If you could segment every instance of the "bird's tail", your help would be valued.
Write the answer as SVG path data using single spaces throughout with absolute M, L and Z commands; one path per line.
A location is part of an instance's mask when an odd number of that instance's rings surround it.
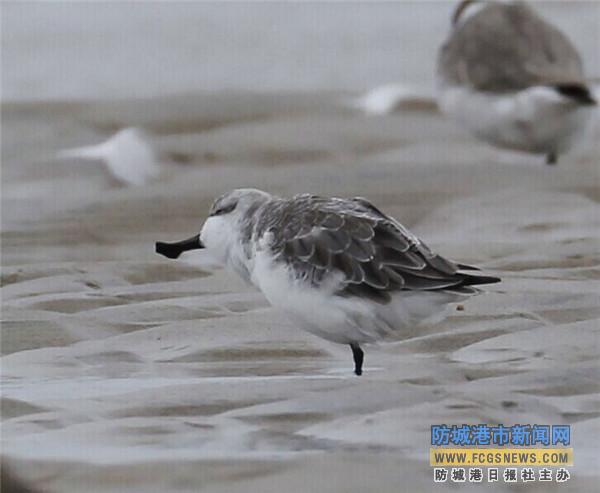
M 484 275 L 462 273 L 463 279 L 463 286 L 468 286 L 486 284 L 491 284 L 501 282 L 501 279 L 497 277 Z
M 598 104 L 591 91 L 587 85 L 581 82 L 577 83 L 562 83 L 553 85 L 554 89 L 560 94 L 565 97 L 572 100 L 577 103 L 586 106 L 594 106 Z

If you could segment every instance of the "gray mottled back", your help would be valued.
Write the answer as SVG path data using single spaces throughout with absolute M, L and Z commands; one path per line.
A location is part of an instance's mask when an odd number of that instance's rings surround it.
M 345 296 L 357 296 L 383 302 L 390 301 L 390 292 L 402 290 L 423 290 L 460 289 L 472 284 L 496 282 L 496 278 L 461 273 L 457 265 L 432 252 L 427 246 L 392 218 L 387 216 L 366 200 L 359 198 L 349 199 L 327 198 L 309 195 L 300 195 L 290 199 L 275 199 L 263 205 L 258 211 L 253 233 L 255 242 L 268 232 L 273 233 L 272 252 L 276 260 L 289 265 L 295 278 L 314 285 L 319 285 L 334 273 L 342 274 L 342 285 L 339 294 Z
M 566 36 L 539 16 L 530 8 L 522 2 L 506 3 L 491 2 L 463 22 L 458 22 L 450 37 L 440 50 L 438 62 L 438 74 L 446 83 L 470 86 L 479 91 L 504 92 L 524 89 L 534 85 L 548 85 L 566 83 L 582 83 L 584 78 L 581 58 L 572 44 Z

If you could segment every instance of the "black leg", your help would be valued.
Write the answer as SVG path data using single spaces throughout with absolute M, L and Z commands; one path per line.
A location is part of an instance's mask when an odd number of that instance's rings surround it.
M 362 367 L 364 358 L 364 354 L 362 350 L 358 344 L 352 343 L 350 346 L 352 350 L 355 366 L 355 374 L 359 376 L 362 374 Z
M 553 165 L 557 163 L 558 159 L 558 157 L 556 153 L 554 152 L 550 152 L 550 153 L 546 155 L 546 164 L 551 165 Z

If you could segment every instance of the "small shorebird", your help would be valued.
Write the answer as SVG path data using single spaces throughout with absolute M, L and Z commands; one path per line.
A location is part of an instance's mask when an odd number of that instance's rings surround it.
M 555 164 L 559 155 L 570 149 L 584 130 L 591 114 L 590 109 L 597 104 L 586 83 L 581 59 L 576 49 L 565 35 L 522 2 L 463 0 L 454 11 L 450 36 L 440 50 L 437 64 L 438 98 L 441 109 L 479 138 L 499 147 L 545 155 L 547 164 Z
M 361 376 L 363 361 L 361 344 L 399 338 L 419 324 L 442 316 L 448 303 L 459 301 L 477 292 L 473 285 L 500 282 L 498 278 L 479 274 L 476 268 L 451 262 L 434 253 L 420 240 L 393 218 L 385 214 L 363 198 L 343 199 L 322 197 L 304 194 L 288 199 L 277 197 L 256 189 L 238 189 L 225 194 L 215 201 L 199 235 L 176 243 L 156 242 L 156 252 L 170 258 L 177 258 L 182 252 L 206 247 L 219 262 L 259 288 L 271 304 L 288 314 L 302 328 L 329 341 L 349 345 L 352 351 L 356 374 Z
M 112 177 L 119 183 L 126 186 L 139 186 L 144 185 L 158 177 L 160 173 L 159 158 L 151 143 L 150 139 L 142 129 L 132 127 L 123 129 L 118 132 L 105 142 L 95 145 L 65 150 L 59 152 L 57 157 L 62 158 L 89 160 L 104 162 Z

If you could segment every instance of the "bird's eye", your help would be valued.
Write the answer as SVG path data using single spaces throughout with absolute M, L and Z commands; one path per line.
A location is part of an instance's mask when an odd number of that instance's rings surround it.
M 220 207 L 214 210 L 210 215 L 212 216 L 216 216 L 226 214 L 234 210 L 237 204 L 236 203 L 232 203 Z

